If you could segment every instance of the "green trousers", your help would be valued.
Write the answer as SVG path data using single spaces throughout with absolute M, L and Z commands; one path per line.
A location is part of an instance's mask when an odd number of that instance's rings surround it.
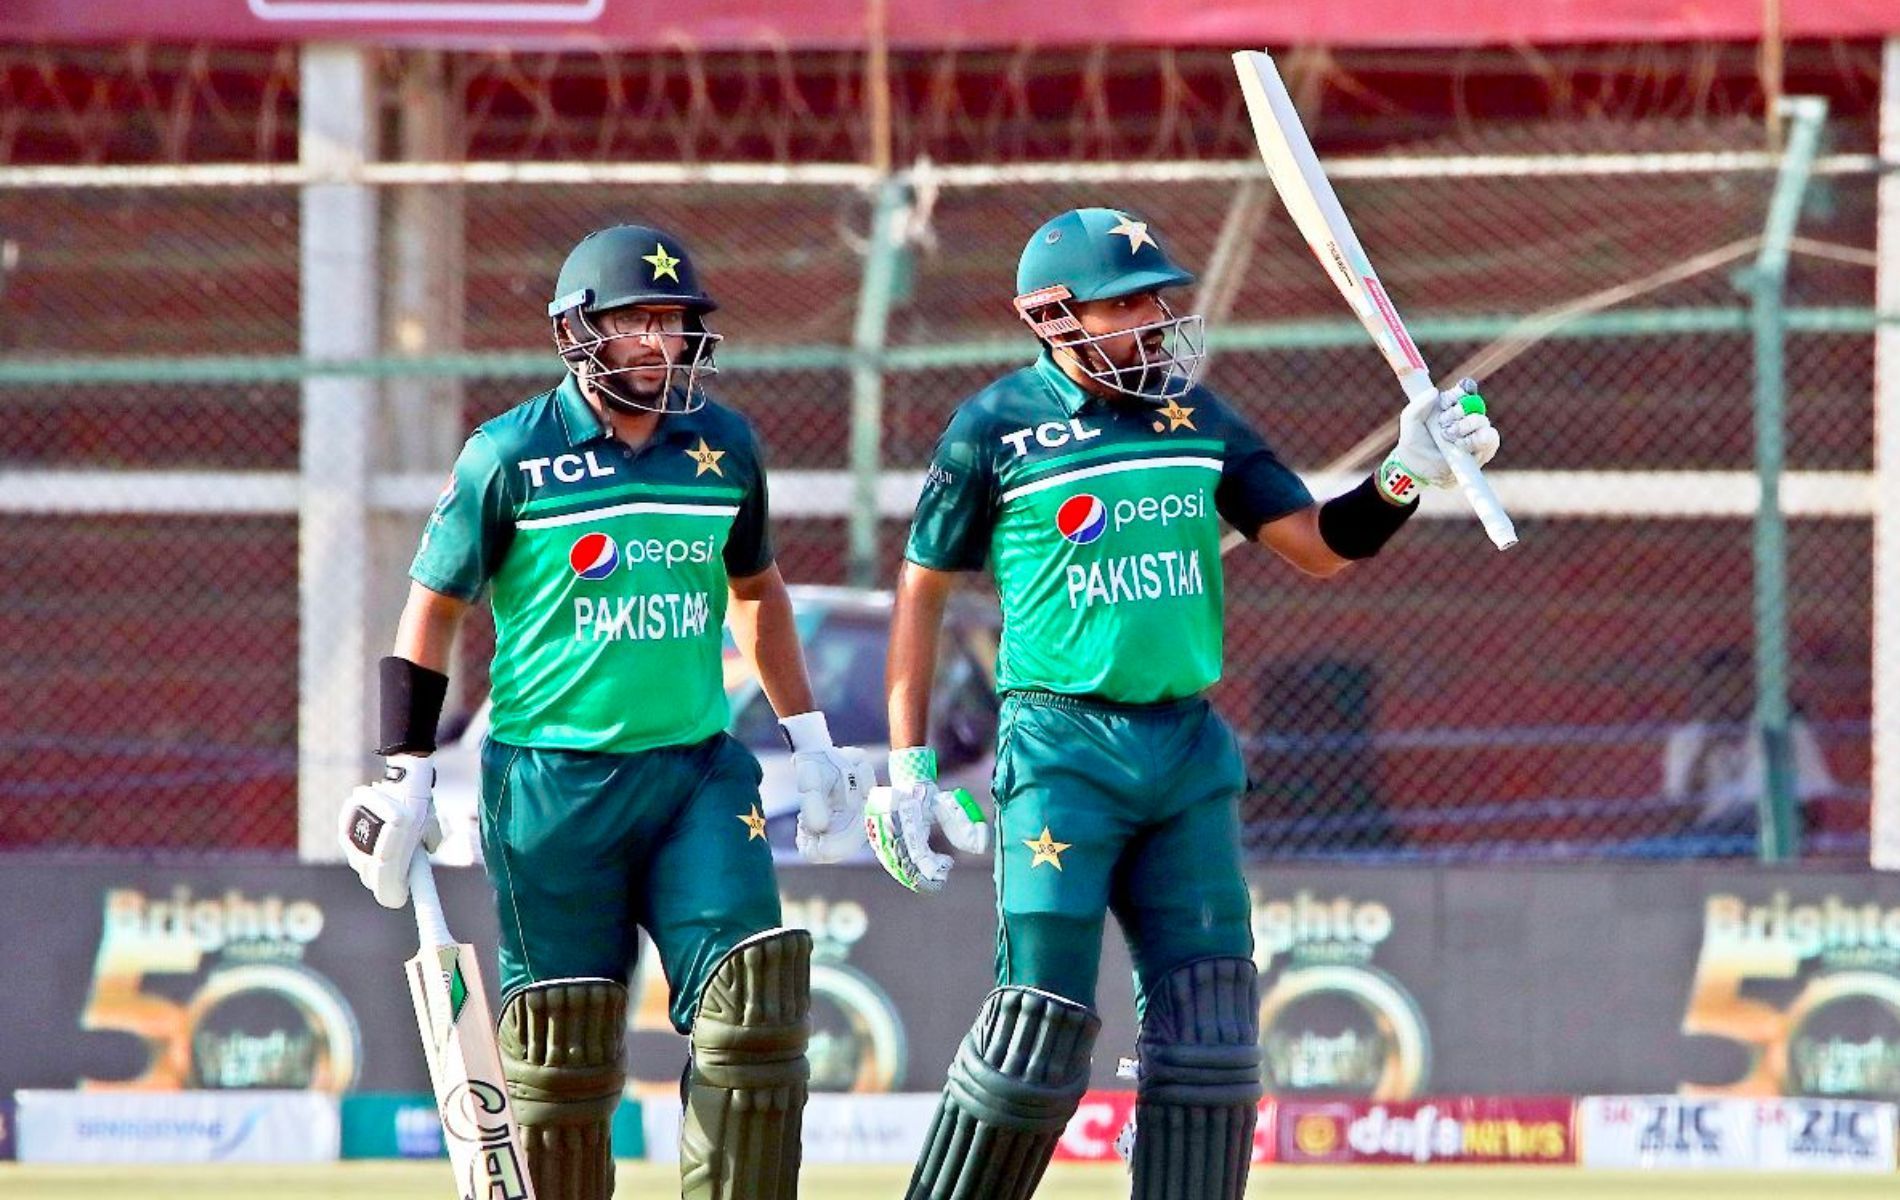
M 1250 904 L 1240 862 L 1238 802 L 1246 777 L 1233 733 L 1203 697 L 1149 706 L 1114 706 L 1044 693 L 1008 694 L 1002 706 L 994 784 L 998 819 L 995 871 L 999 913 L 996 983 L 1040 988 L 1093 1008 L 1106 912 L 1114 912 L 1128 942 L 1136 972 L 1137 1012 L 1144 1012 L 1147 993 L 1180 964 L 1204 957 L 1252 955 Z
M 721 734 L 692 745 L 621 754 L 521 748 L 488 740 L 483 745 L 481 839 L 498 906 L 502 997 L 534 983 L 566 978 L 595 977 L 626 981 L 637 961 L 639 928 L 650 934 L 670 986 L 670 1020 L 681 1033 L 689 1031 L 708 977 L 737 942 L 781 923 L 779 893 L 759 803 L 760 767 L 752 754 L 730 736 Z

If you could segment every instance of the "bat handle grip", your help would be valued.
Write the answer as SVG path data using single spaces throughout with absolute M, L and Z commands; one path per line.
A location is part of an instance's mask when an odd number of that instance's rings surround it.
M 1499 550 L 1507 550 L 1516 544 L 1518 540 L 1514 525 L 1478 464 L 1469 453 L 1451 442 L 1435 422 L 1428 422 L 1433 439 L 1457 478 L 1463 492 L 1491 540 Z
M 454 939 L 448 927 L 427 851 L 418 845 L 413 855 L 408 870 L 408 879 L 420 944 L 424 949 L 453 944 Z
M 1518 539 L 1512 522 L 1478 464 L 1466 451 L 1454 444 L 1435 420 L 1427 420 L 1425 424 L 1433 440 L 1455 475 L 1463 492 L 1490 539 L 1499 550 L 1507 550 L 1516 544 Z M 1400 383 L 1410 402 L 1415 405 L 1436 402 L 1441 392 L 1426 369 L 1414 369 L 1400 374 Z M 1459 385 L 1467 392 L 1476 393 L 1476 384 L 1467 378 Z

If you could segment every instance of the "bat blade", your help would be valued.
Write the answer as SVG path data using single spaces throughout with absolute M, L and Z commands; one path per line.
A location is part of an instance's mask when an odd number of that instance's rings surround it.
M 1314 151 L 1271 55 L 1257 51 L 1241 51 L 1232 55 L 1262 158 L 1278 193 L 1318 261 L 1376 344 L 1410 401 L 1419 401 L 1438 392 L 1423 358 L 1378 277 Z M 1472 457 L 1444 439 L 1434 423 L 1432 433 L 1492 541 L 1502 550 L 1518 541 L 1510 519 Z
M 419 851 L 420 872 L 412 866 L 411 879 L 421 927 L 436 929 L 439 941 L 425 933 L 420 951 L 406 962 L 406 974 L 460 1200 L 534 1200 L 535 1196 L 506 1087 L 482 973 L 473 946 L 448 941 L 425 855 Z M 426 880 L 426 888 L 417 886 L 418 874 Z

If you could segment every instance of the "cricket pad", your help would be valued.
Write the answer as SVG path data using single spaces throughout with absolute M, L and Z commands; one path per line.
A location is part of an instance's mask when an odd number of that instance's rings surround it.
M 1218 957 L 1188 963 L 1169 974 L 1148 1000 L 1139 1038 L 1136 1127 L 1132 1160 L 1133 1200 L 1160 1200 L 1191 1196 L 1201 1200 L 1240 1200 L 1245 1190 L 1251 1159 L 1258 1104 L 1263 1094 L 1258 1026 L 1259 1001 L 1256 966 L 1246 958 Z
M 1045 991 L 1006 986 L 991 993 L 951 1065 L 945 1089 L 907 1193 L 908 1200 L 1028 1200 L 1042 1179 L 1059 1139 L 1087 1087 L 1092 1048 L 1102 1023 L 1091 1009 Z
M 691 1060 L 683 1088 L 685 1105 L 680 1147 L 683 1200 L 795 1200 L 801 1152 L 802 1119 L 809 1083 L 811 934 L 806 930 L 775 929 L 741 942 L 722 960 L 707 983 L 691 1033 Z
M 607 1200 L 613 1193 L 614 1173 L 610 1129 L 624 1086 L 623 1044 L 628 998 L 625 986 L 607 979 L 585 978 L 537 983 L 513 994 L 504 1005 L 498 1040 L 512 1102 L 536 1194 L 544 1200 Z

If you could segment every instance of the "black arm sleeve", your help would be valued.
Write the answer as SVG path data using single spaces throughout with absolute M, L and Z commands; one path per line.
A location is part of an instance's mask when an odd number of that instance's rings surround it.
M 1319 527 L 1322 538 L 1334 552 L 1343 558 L 1357 560 L 1374 557 L 1398 530 L 1418 509 L 1418 500 L 1402 506 L 1395 505 L 1384 499 L 1372 478 L 1368 477 L 1357 487 L 1324 503 L 1319 511 Z
M 386 656 L 380 660 L 380 743 L 376 751 L 383 756 L 413 753 L 432 753 L 436 748 L 436 731 L 447 690 L 448 676 L 396 656 Z

